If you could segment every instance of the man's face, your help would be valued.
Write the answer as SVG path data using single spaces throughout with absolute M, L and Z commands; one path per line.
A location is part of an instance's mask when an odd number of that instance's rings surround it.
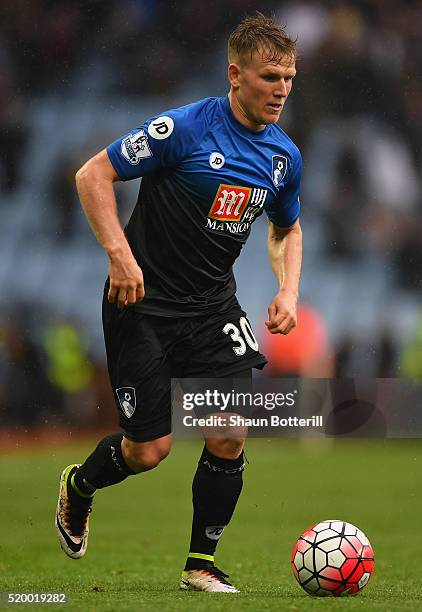
M 269 62 L 265 60 L 265 55 L 255 51 L 252 57 L 239 64 L 229 64 L 229 78 L 232 88 L 232 96 L 238 112 L 243 120 L 242 123 L 255 130 L 263 129 L 265 125 L 277 122 L 279 118 L 292 87 L 292 80 L 296 73 L 294 61 L 287 57 L 281 58 L 280 62 Z

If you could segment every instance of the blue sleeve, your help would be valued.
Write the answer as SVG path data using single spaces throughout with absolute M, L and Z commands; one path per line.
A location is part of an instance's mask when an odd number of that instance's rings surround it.
M 274 201 L 272 205 L 266 208 L 266 212 L 269 219 L 273 224 L 279 227 L 291 227 L 299 217 L 300 213 L 300 184 L 302 172 L 302 161 L 300 152 L 296 149 L 287 181 L 284 187 L 280 189 L 278 196 Z
M 174 109 L 152 118 L 117 140 L 107 147 L 108 156 L 119 177 L 123 180 L 130 180 L 143 176 L 160 168 L 175 166 L 192 152 L 198 139 L 203 121 L 197 104 L 193 104 L 178 109 Z

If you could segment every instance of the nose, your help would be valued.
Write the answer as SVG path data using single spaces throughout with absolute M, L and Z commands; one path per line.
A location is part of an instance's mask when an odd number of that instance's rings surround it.
M 287 97 L 288 93 L 287 83 L 285 79 L 281 79 L 277 89 L 274 93 L 275 96 L 280 97 Z

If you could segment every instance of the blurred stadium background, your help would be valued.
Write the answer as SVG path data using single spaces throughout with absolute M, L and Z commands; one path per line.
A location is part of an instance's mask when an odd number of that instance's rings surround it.
M 183 610 L 193 597 L 195 610 L 226 610 L 227 601 L 177 595 L 178 572 L 184 558 L 190 522 L 190 482 L 202 442 L 178 441 L 170 459 L 156 471 L 102 491 L 94 508 L 90 551 L 79 566 L 60 553 L 52 522 L 60 470 L 70 462 L 83 461 L 102 430 L 115 430 L 115 408 L 107 377 L 99 308 L 108 263 L 80 211 L 74 185 L 74 172 L 91 155 L 154 113 L 207 96 L 226 94 L 226 35 L 247 11 L 274 12 L 292 36 L 298 36 L 298 75 L 281 124 L 302 149 L 304 164 L 302 220 L 305 242 L 299 327 L 287 337 L 271 338 L 264 330 L 266 308 L 276 288 L 266 257 L 266 221 L 259 218 L 237 267 L 238 294 L 271 361 L 265 375 L 422 378 L 422 225 L 421 200 L 422 80 L 422 4 L 415 0 L 296 0 L 208 0 L 206 6 L 193 0 L 3 0 L 0 4 L 0 454 L 1 525 L 0 590 L 69 592 L 74 610 Z M 418 440 L 305 440 L 249 440 L 245 490 L 236 517 L 218 555 L 241 589 L 236 610 L 313 609 L 323 602 L 325 610 L 421 610 L 419 537 L 421 450 Z M 359 525 L 371 539 L 377 556 L 375 578 L 361 596 L 331 603 L 308 600 L 293 581 L 288 558 L 295 539 L 310 523 L 335 516 Z M 128 219 L 139 187 L 135 181 L 117 186 L 122 223 Z
M 226 94 L 226 41 L 228 33 L 243 15 L 256 9 L 274 14 L 298 40 L 298 75 L 281 124 L 302 149 L 304 168 L 302 220 L 305 240 L 300 327 L 287 338 L 270 339 L 263 329 L 267 306 L 276 288 L 266 257 L 266 219 L 259 219 L 236 269 L 239 299 L 248 313 L 263 346 L 273 356 L 271 374 L 281 373 L 326 376 L 422 377 L 422 215 L 421 210 L 422 70 L 422 3 L 415 1 L 393 0 L 324 1 L 210 0 L 205 11 L 194 0 L 89 0 L 85 2 L 65 0 L 7 0 L 0 3 L 0 287 L 0 415 L 3 428 L 43 426 L 105 427 L 116 418 L 107 378 L 100 319 L 100 304 L 107 263 L 80 210 L 74 184 L 74 173 L 87 158 L 152 114 L 202 97 Z M 138 181 L 116 186 L 122 222 L 127 220 L 137 197 Z

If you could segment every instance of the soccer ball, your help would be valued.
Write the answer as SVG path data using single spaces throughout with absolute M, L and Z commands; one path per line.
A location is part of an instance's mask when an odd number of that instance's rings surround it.
M 291 562 L 293 571 L 298 582 L 308 594 L 316 596 L 342 596 L 357 593 L 365 587 L 371 577 L 374 567 L 374 553 L 369 541 L 362 531 L 349 523 L 338 520 L 325 520 L 311 526 L 301 535 L 293 548 Z

